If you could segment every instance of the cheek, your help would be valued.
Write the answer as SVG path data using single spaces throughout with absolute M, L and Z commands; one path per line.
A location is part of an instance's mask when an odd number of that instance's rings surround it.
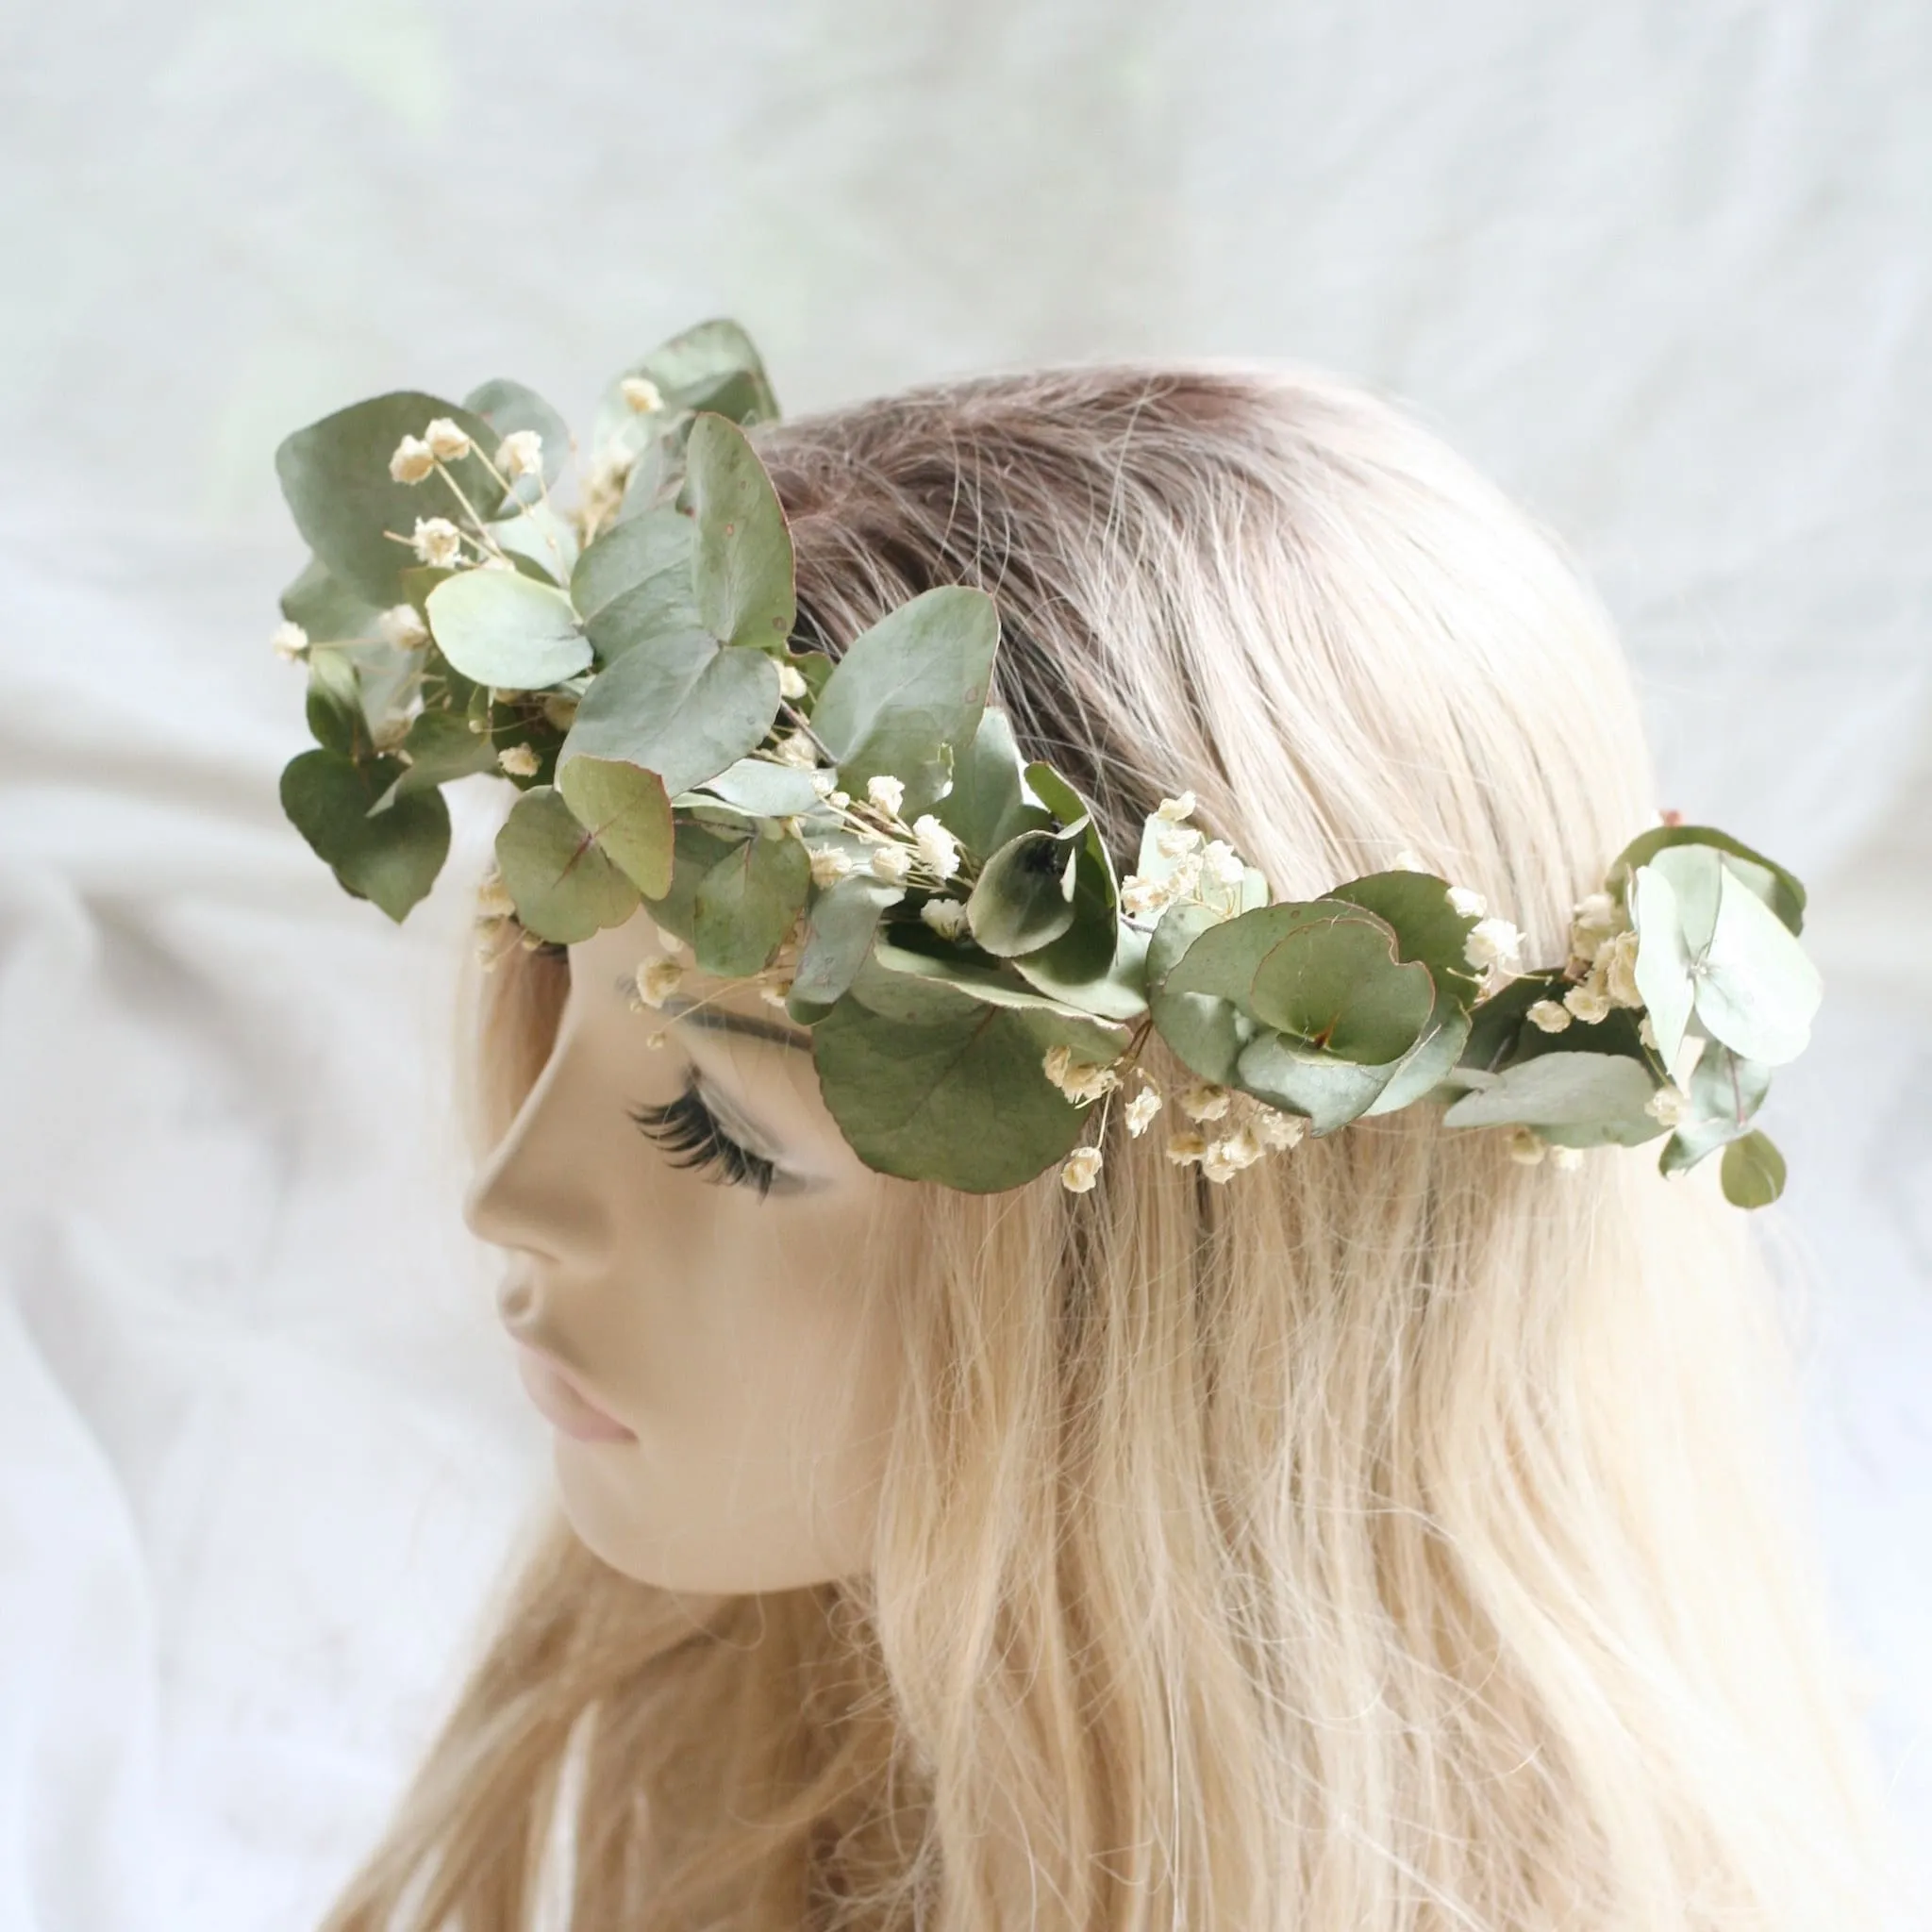
M 899 1335 L 891 1307 L 866 1297 L 867 1234 L 851 1199 L 759 1203 L 741 1190 L 709 1187 L 673 1171 L 617 1276 L 601 1386 L 640 1438 L 636 1445 L 558 1443 L 558 1466 L 566 1507 L 584 1540 L 617 1569 L 671 1589 L 740 1591 L 798 1587 L 858 1572 L 869 1564 L 877 1490 L 899 1386 Z

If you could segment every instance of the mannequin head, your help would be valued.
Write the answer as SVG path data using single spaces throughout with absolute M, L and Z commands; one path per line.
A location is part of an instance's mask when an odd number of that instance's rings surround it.
M 648 954 L 641 926 L 557 955 L 511 949 L 477 985 L 475 1230 L 509 1251 L 508 1324 L 552 1351 L 637 1440 L 558 1444 L 559 1514 L 524 1562 L 484 1658 L 396 1822 L 332 1924 L 371 1928 L 407 1896 L 410 1924 L 517 1923 L 554 1814 L 569 1825 L 577 1925 L 1119 1928 L 1689 1925 L 1857 1924 L 1861 1839 L 1875 1815 L 1809 1575 L 1789 1554 L 1779 1480 L 1780 1343 L 1730 1213 L 1699 1178 L 1667 1188 L 1642 1152 L 1598 1151 L 1576 1174 L 1513 1165 L 1494 1135 L 1445 1133 L 1426 1108 L 1365 1121 L 1218 1188 L 1111 1126 L 1100 1187 L 971 1196 L 845 1166 L 802 1055 L 673 1023 L 660 1049 L 609 984 Z M 1514 917 L 1535 957 L 1558 947 L 1573 902 L 1657 807 L 1629 682 L 1606 616 L 1555 544 L 1435 438 L 1375 396 L 1324 376 L 1255 370 L 1108 368 L 961 382 L 759 431 L 797 545 L 801 641 L 837 653 L 886 608 L 940 582 L 991 589 L 1004 625 L 993 690 L 1020 741 L 1089 796 L 1118 860 L 1161 794 L 1191 786 L 1198 818 L 1296 898 L 1413 850 Z M 782 1194 L 710 1185 L 634 1133 L 625 1109 L 673 1103 L 691 1071 L 821 1187 Z

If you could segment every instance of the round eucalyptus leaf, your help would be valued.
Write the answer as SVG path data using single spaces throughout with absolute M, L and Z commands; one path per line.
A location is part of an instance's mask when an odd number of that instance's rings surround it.
M 652 919 L 660 928 L 690 944 L 693 940 L 696 895 L 706 876 L 738 843 L 738 836 L 717 825 L 696 822 L 674 813 L 672 880 L 668 891 L 645 902 Z
M 1150 940 L 1144 969 L 1150 1008 L 1156 1028 L 1173 1050 L 1201 1078 L 1222 1084 L 1232 1084 L 1240 1052 L 1255 1032 L 1254 1024 L 1227 998 L 1174 987 L 1171 973 L 1203 933 L 1223 923 L 1205 906 L 1181 903 L 1171 906 L 1162 915 Z
M 640 906 L 639 891 L 585 828 L 558 791 L 546 786 L 526 791 L 516 802 L 496 835 L 494 849 L 500 874 L 524 926 L 544 940 L 565 944 L 579 943 L 602 929 L 625 922 Z
M 795 622 L 792 546 L 787 524 L 769 475 L 741 429 L 719 414 L 704 412 L 694 420 L 687 444 L 685 491 L 693 514 L 692 584 L 700 623 L 724 643 L 781 652 Z
M 702 630 L 692 583 L 693 524 L 690 516 L 666 504 L 609 527 L 582 551 L 571 580 L 571 595 L 601 659 L 608 663 L 657 635 Z
M 1444 1124 L 1454 1128 L 1520 1124 L 1604 1131 L 1603 1138 L 1621 1141 L 1627 1133 L 1647 1140 L 1662 1130 L 1644 1111 L 1657 1088 L 1642 1064 L 1619 1055 L 1558 1051 L 1507 1067 L 1489 1085 L 1457 1099 L 1444 1115 Z
M 1324 896 L 1363 908 L 1383 921 L 1394 932 L 1398 958 L 1425 965 L 1435 984 L 1440 1003 L 1447 1001 L 1466 1014 L 1476 998 L 1481 979 L 1467 960 L 1466 946 L 1476 921 L 1457 911 L 1441 880 L 1432 875 L 1403 869 L 1371 874 L 1334 888 Z
M 313 644 L 368 640 L 377 637 L 380 609 L 333 576 L 318 558 L 312 558 L 282 594 L 279 607 L 284 617 L 301 625 Z
M 672 795 L 708 782 L 752 751 L 767 733 L 777 711 L 779 675 L 776 661 L 765 652 L 720 645 L 708 632 L 695 630 L 657 635 L 598 673 L 581 700 L 561 755 L 565 759 L 581 754 L 626 761 L 658 773 Z
M 1678 1124 L 1659 1158 L 1659 1169 L 1667 1174 L 1691 1169 L 1710 1154 L 1751 1131 L 1751 1122 L 1770 1089 L 1773 1069 L 1763 1063 L 1741 1059 L 1722 1044 L 1710 1041 L 1700 1057 L 1688 1085 L 1689 1112 Z
M 1822 997 L 1822 979 L 1797 939 L 1760 898 L 1726 869 L 1723 876 L 1714 928 L 1695 980 L 1695 1012 L 1706 1031 L 1744 1058 L 1776 1066 L 1796 1058 L 1809 1041 L 1810 1023 Z
M 1332 1132 L 1365 1113 L 1385 1089 L 1394 1071 L 1393 1065 L 1370 1066 L 1347 1061 L 1275 1032 L 1262 1029 L 1243 1047 L 1237 1061 L 1234 1083 L 1269 1105 L 1309 1118 L 1311 1131 L 1319 1135 Z
M 1693 961 L 1679 915 L 1677 896 L 1669 873 L 1650 864 L 1635 871 L 1629 887 L 1629 908 L 1640 944 L 1633 973 L 1657 1043 L 1657 1051 L 1666 1069 L 1675 1069 L 1694 1005 Z
M 1681 845 L 1709 846 L 1733 860 L 1741 879 L 1762 897 L 1794 935 L 1802 931 L 1807 897 L 1803 885 L 1788 870 L 1724 832 L 1707 825 L 1657 826 L 1630 842 L 1608 870 L 1608 879 L 1613 888 L 1662 852 Z
M 942 985 L 980 1001 L 1008 1008 L 1051 1014 L 1087 1029 L 1081 1036 L 1091 1057 L 1105 1060 L 1115 1057 L 1124 1046 L 1125 1037 L 1114 1016 L 1056 997 L 1014 976 L 1017 963 L 975 958 L 965 952 L 931 952 L 901 944 L 882 933 L 874 941 L 870 964 L 874 969 L 860 991 L 874 1004 L 879 996 L 879 973 L 897 973 Z M 1116 1022 L 1102 1030 L 1095 1030 L 1095 1022 Z
M 1673 894 L 1674 915 L 1687 954 L 1694 960 L 1707 949 L 1714 928 L 1725 866 L 1719 852 L 1704 845 L 1683 845 L 1661 849 L 1645 869 L 1668 881 Z
M 748 837 L 723 857 L 702 881 L 696 894 L 692 938 L 699 969 L 721 977 L 750 975 L 762 970 L 804 907 L 809 884 L 809 859 L 803 842 L 788 835 Z
M 1761 1130 L 1755 1130 L 1725 1146 L 1721 1168 L 1721 1186 L 1728 1202 L 1744 1208 L 1759 1208 L 1774 1202 L 1783 1192 L 1788 1173 L 1782 1154 Z
M 1364 912 L 1301 925 L 1287 935 L 1258 961 L 1246 1005 L 1263 1024 L 1297 1037 L 1320 1050 L 1362 1066 L 1390 1066 L 1415 1046 L 1427 1025 L 1436 1002 L 1436 989 L 1426 966 L 1397 962 L 1394 934 L 1379 918 Z
M 413 720 L 401 746 L 410 759 L 398 783 L 398 795 L 405 796 L 465 776 L 498 770 L 493 741 L 485 734 L 471 732 L 466 716 L 456 710 L 425 709 Z
M 1150 934 L 1114 923 L 1115 951 L 1097 971 L 1089 970 L 1092 954 L 1069 945 L 1078 931 L 1036 952 L 1013 958 L 1012 967 L 1028 984 L 1066 1005 L 1093 1015 L 1118 1021 L 1134 1021 L 1148 1009 L 1145 963 L 1152 938 Z
M 458 573 L 435 587 L 425 604 L 429 627 L 441 652 L 458 670 L 479 684 L 517 691 L 542 690 L 590 666 L 591 645 L 578 628 L 568 598 L 561 592 L 512 571 L 477 569 Z
M 646 898 L 660 898 L 669 889 L 673 871 L 674 831 L 671 803 L 658 774 L 621 761 L 579 756 L 558 765 L 557 786 L 572 812 L 601 848 Z
M 793 978 L 790 998 L 802 1008 L 827 1008 L 846 992 L 873 944 L 882 912 L 904 898 L 904 889 L 867 874 L 851 874 L 817 893 L 810 903 L 806 940 Z
M 545 503 L 536 502 L 487 525 L 491 538 L 526 575 L 534 574 L 543 582 L 559 588 L 570 584 L 578 556 L 578 541 L 575 524 L 558 514 Z
M 498 439 L 485 419 L 457 405 L 422 392 L 397 391 L 355 404 L 291 434 L 279 445 L 275 458 L 281 487 L 298 528 L 325 567 L 344 587 L 381 609 L 399 602 L 401 574 L 417 560 L 407 541 L 419 518 L 443 517 L 466 526 L 468 515 L 441 474 L 412 485 L 396 482 L 390 475 L 390 460 L 404 436 L 420 436 L 432 418 L 450 418 L 493 457 Z M 502 491 L 474 453 L 446 467 L 479 517 L 494 514 Z
M 704 790 L 755 816 L 774 818 L 808 815 L 822 806 L 808 772 L 766 758 L 747 758 L 740 760 L 707 781 Z
M 1020 756 L 1005 710 L 991 706 L 983 711 L 971 741 L 956 755 L 951 790 L 934 807 L 936 814 L 972 854 L 990 855 L 1023 831 L 1051 828 L 1051 816 L 1042 806 L 1026 801 L 1024 783 L 1024 761 Z
M 562 475 L 571 448 L 570 429 L 561 415 L 537 392 L 508 378 L 496 378 L 481 384 L 464 398 L 464 408 L 485 420 L 499 439 L 515 431 L 533 430 L 541 438 L 541 476 L 545 483 L 555 484 Z
M 286 814 L 351 895 L 374 902 L 398 924 L 430 890 L 446 858 L 451 839 L 447 807 L 438 791 L 396 801 L 372 818 L 371 809 L 405 770 L 394 758 L 383 758 L 358 763 L 329 749 L 301 753 L 287 765 L 280 779 L 280 798 Z
M 777 419 L 777 404 L 758 352 L 740 324 L 722 318 L 705 322 L 679 333 L 619 373 L 601 398 L 595 419 L 595 445 L 600 448 L 640 419 L 621 392 L 625 376 L 643 376 L 658 387 L 664 406 L 659 417 L 692 408 L 711 409 L 743 425 Z
M 1111 974 L 1119 941 L 1118 891 L 1112 864 L 1091 807 L 1048 763 L 1037 760 L 1024 768 L 1025 784 L 1069 834 L 1080 830 L 1073 897 L 1074 922 L 1064 934 L 1028 957 L 1028 974 L 1056 989 L 1086 985 L 1101 989 Z
M 1399 1064 L 1379 1094 L 1365 1111 L 1372 1116 L 1394 1112 L 1432 1093 L 1451 1076 L 1467 1043 L 1472 1024 L 1468 1014 L 1450 1005 L 1445 1011 L 1441 1002 L 1426 1032 Z
M 1080 833 L 1040 830 L 1022 833 L 988 857 L 966 901 L 968 925 L 976 943 L 989 953 L 1005 958 L 1039 949 L 1067 931 L 1074 922 L 1074 899 Z
M 828 675 L 812 715 L 812 728 L 839 765 L 842 788 L 862 796 L 869 777 L 888 774 L 901 777 L 907 790 L 902 811 L 909 818 L 932 806 L 950 780 L 954 759 L 974 741 L 982 716 L 998 637 L 997 608 L 986 591 L 941 585 L 899 607 L 852 642 Z

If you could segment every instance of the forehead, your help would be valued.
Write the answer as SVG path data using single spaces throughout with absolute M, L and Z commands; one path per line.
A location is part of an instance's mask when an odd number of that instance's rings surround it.
M 799 1044 L 808 1044 L 809 1035 L 792 1024 L 783 1011 L 763 1000 L 757 987 L 715 978 L 689 964 L 691 950 L 658 928 L 647 910 L 641 908 L 623 924 L 602 929 L 590 939 L 571 946 L 574 984 L 588 992 L 623 1002 L 629 1001 L 638 969 L 652 961 L 668 958 L 685 963 L 685 974 L 677 991 L 686 999 L 702 999 L 708 1010 L 733 1012 L 794 1036 Z

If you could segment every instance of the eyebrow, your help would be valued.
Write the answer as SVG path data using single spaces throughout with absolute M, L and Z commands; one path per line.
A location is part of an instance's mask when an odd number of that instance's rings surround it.
M 800 1030 L 725 1008 L 704 1006 L 674 994 L 665 1000 L 662 1009 L 673 1019 L 702 1029 L 738 1033 L 743 1036 L 772 1041 L 798 1051 L 810 1051 L 810 1035 Z M 614 981 L 616 990 L 626 996 L 635 991 L 635 981 L 626 974 Z

